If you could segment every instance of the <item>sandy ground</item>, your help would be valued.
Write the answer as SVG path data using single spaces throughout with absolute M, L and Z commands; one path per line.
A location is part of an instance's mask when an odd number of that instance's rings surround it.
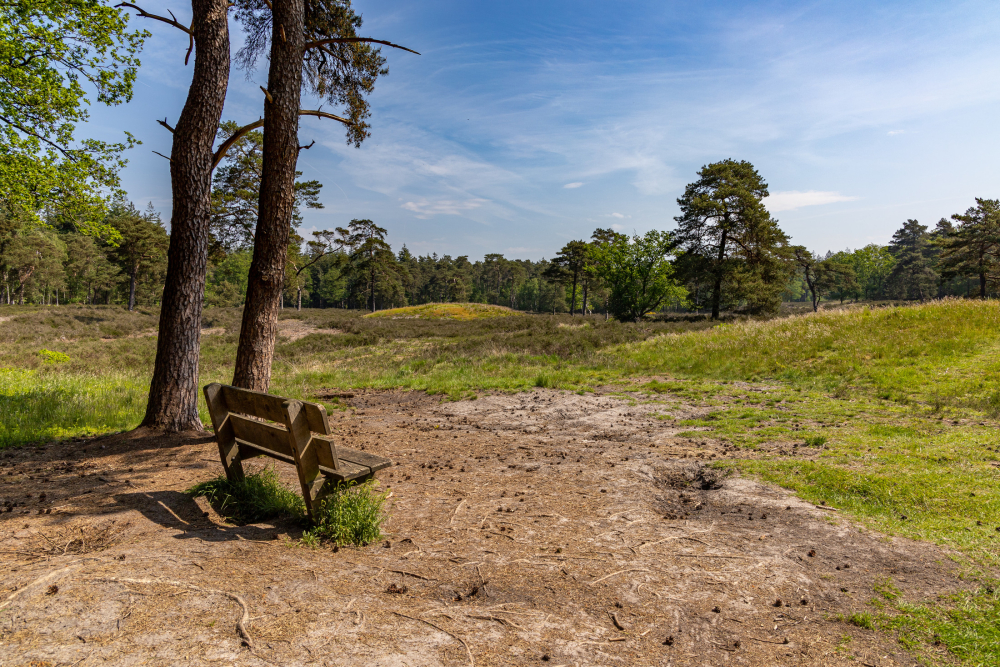
M 193 500 L 182 491 L 222 471 L 210 432 L 164 437 L 141 432 L 0 453 L 0 664 L 7 665 L 503 665 L 913 665 L 916 661 L 894 642 L 837 619 L 865 608 L 873 587 L 888 576 L 914 601 L 961 588 L 947 554 L 936 547 L 866 532 L 831 511 L 817 508 L 776 489 L 706 467 L 707 460 L 735 455 L 719 442 L 676 437 L 679 428 L 655 417 L 664 411 L 680 419 L 699 410 L 670 399 L 648 405 L 622 393 L 578 394 L 541 390 L 447 403 L 420 393 L 370 392 L 346 397 L 354 409 L 332 414 L 331 423 L 342 442 L 393 458 L 397 465 L 379 474 L 392 493 L 386 540 L 363 548 L 311 549 L 298 545 L 301 528 L 285 523 L 230 526 L 203 499 Z M 291 468 L 278 466 L 290 483 Z

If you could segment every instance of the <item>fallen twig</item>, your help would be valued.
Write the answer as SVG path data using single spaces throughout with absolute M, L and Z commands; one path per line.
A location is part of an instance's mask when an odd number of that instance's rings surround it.
M 388 571 L 399 574 L 409 576 L 423 580 L 430 581 L 435 581 L 436 579 L 428 577 L 414 573 L 406 571 L 392 569 L 388 569 Z
M 450 519 L 449 525 L 453 525 L 455 519 L 462 506 L 466 503 L 466 499 L 463 498 L 457 506 L 452 515 Z
M 460 642 L 466 650 L 471 666 L 474 667 L 475 663 L 470 649 L 467 643 L 462 639 L 456 635 L 427 620 L 407 615 L 400 612 L 393 611 L 392 613 L 408 619 L 424 623 L 446 634 Z
M 239 604 L 243 613 L 237 624 L 237 631 L 241 638 L 241 643 L 246 646 L 252 651 L 255 647 L 246 626 L 250 618 L 248 605 L 242 597 L 232 592 L 205 588 L 184 582 L 161 579 L 144 579 L 109 577 L 87 579 L 91 582 L 98 582 L 127 583 L 153 585 L 159 584 L 182 587 L 205 593 L 221 595 L 230 598 Z
M 606 575 L 589 583 L 592 586 L 600 582 L 616 575 L 628 572 L 649 572 L 649 570 L 645 568 L 630 568 L 617 571 Z

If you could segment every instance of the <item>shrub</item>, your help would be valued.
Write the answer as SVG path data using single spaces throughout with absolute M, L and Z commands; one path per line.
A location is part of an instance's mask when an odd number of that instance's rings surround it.
M 377 491 L 377 482 L 371 480 L 359 485 L 352 482 L 345 484 L 338 484 L 336 489 L 321 501 L 315 512 L 315 526 L 304 533 L 303 539 L 316 538 L 339 545 L 353 544 L 364 546 L 382 538 L 381 527 L 387 517 L 383 509 L 389 491 Z
M 44 349 L 39 350 L 39 354 L 43 359 L 43 363 L 52 364 L 66 362 L 70 361 L 70 357 L 66 354 L 61 352 Z

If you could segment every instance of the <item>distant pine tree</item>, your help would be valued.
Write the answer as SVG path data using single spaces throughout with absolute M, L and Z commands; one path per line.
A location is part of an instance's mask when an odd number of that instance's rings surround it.
M 938 275 L 932 267 L 932 259 L 935 249 L 931 244 L 927 226 L 921 225 L 916 220 L 910 219 L 893 235 L 888 248 L 897 262 L 888 278 L 893 294 L 901 298 L 918 298 L 921 302 L 934 295 L 938 279 Z

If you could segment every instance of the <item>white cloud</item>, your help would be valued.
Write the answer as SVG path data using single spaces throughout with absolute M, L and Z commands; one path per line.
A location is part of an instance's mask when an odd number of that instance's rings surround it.
M 888 136 L 894 136 L 898 135 L 903 134 L 907 131 L 904 130 L 892 130 L 888 132 L 887 131 Z
M 575 189 L 580 187 L 584 184 L 581 182 L 571 182 L 573 183 L 568 183 L 563 186 L 563 188 L 568 189 Z
M 614 212 L 610 214 L 610 217 L 612 217 L 620 219 L 624 219 L 626 216 L 620 213 Z
M 809 190 L 811 191 L 795 191 L 773 192 L 763 202 L 769 211 L 776 212 L 793 210 L 804 207 L 857 200 L 857 197 L 842 195 L 838 192 Z
M 623 225 L 615 223 L 611 225 L 611 227 L 614 231 L 619 232 L 625 228 Z
M 478 208 L 488 201 L 481 199 L 469 199 L 462 201 L 448 200 L 428 201 L 424 200 L 417 202 L 412 201 L 404 203 L 401 207 L 406 210 L 414 212 L 417 218 L 426 219 L 436 215 L 459 215 L 464 212 Z

